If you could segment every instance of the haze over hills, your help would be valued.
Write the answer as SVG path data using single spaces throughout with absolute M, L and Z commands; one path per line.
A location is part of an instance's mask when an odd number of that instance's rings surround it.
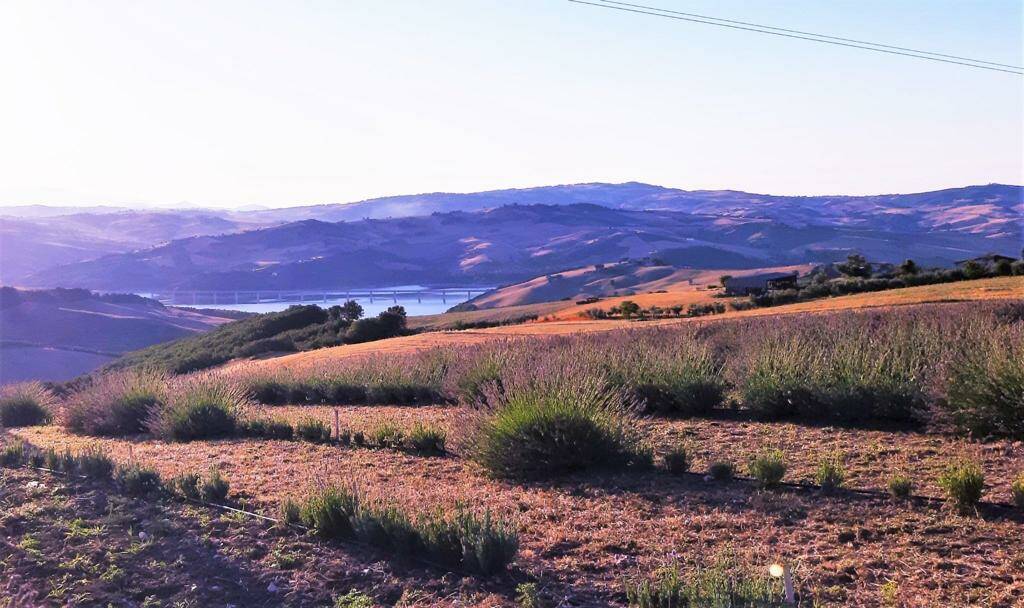
M 98 211 L 67 213 L 50 215 L 38 206 L 32 206 L 35 216 L 16 217 L 0 215 L 0 283 L 17 283 L 28 274 L 48 267 L 94 259 L 112 253 L 122 253 L 150 247 L 170 240 L 199 235 L 230 233 L 262 225 L 243 219 L 235 219 L 201 211 L 190 210 L 176 211 L 135 211 L 107 208 Z
M 880 261 L 898 261 L 909 256 L 925 264 L 947 265 L 955 260 L 990 251 L 1017 254 L 1024 239 L 1022 187 L 992 184 L 905 195 L 802 197 L 760 195 L 733 191 L 687 191 L 637 183 L 619 184 L 584 184 L 463 194 L 427 194 L 381 198 L 354 203 L 244 211 L 191 210 L 117 214 L 78 214 L 46 218 L 2 220 L 4 255 L 2 281 L 34 286 L 74 286 L 112 290 L 177 288 L 224 289 L 349 287 L 389 284 L 496 284 L 519 281 L 549 272 L 627 258 L 655 256 L 672 265 L 705 268 L 738 268 L 835 260 L 854 250 Z M 124 234 L 113 240 L 103 234 Z

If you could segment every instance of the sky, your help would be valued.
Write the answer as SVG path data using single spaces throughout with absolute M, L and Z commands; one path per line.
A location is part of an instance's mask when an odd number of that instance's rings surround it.
M 609 10 L 557 0 L 304 0 L 298 1 L 0 0 L 0 205 L 273 206 L 344 202 L 389 195 L 444 191 L 461 192 L 570 183 L 639 181 L 687 189 L 732 189 L 775 194 L 857 194 L 914 192 L 979 183 L 1024 183 L 1024 77 Z M 1022 65 L 1022 3 L 1018 0 L 647 0 L 641 4 Z

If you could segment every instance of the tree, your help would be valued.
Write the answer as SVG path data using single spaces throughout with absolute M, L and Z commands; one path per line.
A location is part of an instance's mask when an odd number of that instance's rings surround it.
M 962 269 L 964 277 L 968 279 L 977 279 L 986 276 L 987 272 L 986 268 L 981 264 L 974 260 L 968 260 L 963 264 Z
M 906 275 L 917 275 L 920 269 L 917 264 L 911 259 L 906 259 L 900 266 L 900 273 Z
M 1004 259 L 1000 259 L 994 264 L 993 269 L 994 274 L 1002 276 L 1009 276 L 1012 272 L 1012 264 L 1010 260 Z
M 845 275 L 850 277 L 869 278 L 872 272 L 872 267 L 865 257 L 856 253 L 850 253 L 847 258 L 847 262 L 837 265 L 837 269 Z
M 622 302 L 618 307 L 619 312 L 626 318 L 630 318 L 635 315 L 639 314 L 640 310 L 640 306 L 635 302 L 627 300 Z
M 721 275 L 719 278 L 719 284 L 723 287 L 725 287 L 727 281 L 731 280 L 733 278 L 732 275 L 724 274 L 726 275 Z
M 364 311 L 363 307 L 355 300 L 349 300 L 340 306 L 340 315 L 342 319 L 349 321 L 354 321 L 362 318 Z

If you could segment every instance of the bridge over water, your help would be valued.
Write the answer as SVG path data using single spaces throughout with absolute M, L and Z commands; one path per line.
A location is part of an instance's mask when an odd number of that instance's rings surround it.
M 471 288 L 390 289 L 276 290 L 177 290 L 154 292 L 145 295 L 170 306 L 217 305 L 264 304 L 281 303 L 324 303 L 351 300 L 375 302 L 389 300 L 396 304 L 407 301 L 439 300 L 443 303 L 458 303 L 466 301 L 492 289 L 488 287 L 469 287 Z

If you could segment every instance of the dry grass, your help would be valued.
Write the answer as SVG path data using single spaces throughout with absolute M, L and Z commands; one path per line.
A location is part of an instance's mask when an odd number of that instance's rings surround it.
M 394 354 L 414 352 L 440 346 L 477 344 L 497 339 L 539 336 L 553 336 L 614 330 L 629 327 L 652 327 L 697 322 L 715 322 L 726 319 L 756 316 L 830 312 L 937 302 L 981 301 L 1007 299 L 1024 299 L 1024 277 L 1001 277 L 995 278 L 906 288 L 830 298 L 775 307 L 730 312 L 710 317 L 639 322 L 620 320 L 568 320 L 527 323 L 476 330 L 432 332 L 362 344 L 339 346 L 255 361 L 237 361 L 224 367 L 229 370 L 250 372 L 283 368 L 303 369 L 324 361 L 377 354 Z M 689 294 L 648 294 L 651 298 L 668 297 L 710 297 L 710 292 L 694 292 L 700 296 Z M 611 298 L 598 303 L 606 309 L 619 299 Z M 629 297 L 634 300 L 641 304 L 639 297 Z M 562 303 L 572 307 L 574 303 Z
M 642 430 L 659 453 L 683 442 L 693 447 L 693 470 L 700 472 L 719 459 L 743 464 L 765 445 L 780 445 L 788 464 L 786 482 L 812 479 L 822 453 L 844 452 L 847 487 L 878 490 L 884 495 L 867 497 L 837 492 L 829 496 L 784 490 L 763 494 L 742 482 L 703 482 L 699 475 L 676 477 L 654 471 L 572 476 L 558 483 L 517 485 L 485 479 L 474 466 L 458 458 L 423 458 L 397 452 L 323 446 L 303 442 L 240 440 L 171 444 L 153 440 L 83 439 L 49 426 L 16 431 L 31 444 L 75 449 L 98 443 L 118 461 L 133 456 L 166 476 L 218 467 L 242 501 L 273 514 L 280 500 L 303 493 L 314 480 L 340 481 L 357 477 L 368 491 L 384 493 L 405 505 L 452 505 L 458 501 L 516 518 L 522 531 L 520 567 L 537 576 L 543 572 L 546 587 L 586 605 L 616 603 L 623 575 L 652 570 L 674 551 L 684 556 L 709 555 L 730 548 L 738 552 L 740 561 L 757 568 L 779 556 L 795 561 L 802 589 L 839 604 L 878 605 L 883 583 L 895 579 L 904 600 L 928 607 L 954 604 L 1011 605 L 1024 601 L 1024 552 L 1015 541 L 1023 521 L 1011 511 L 982 510 L 982 517 L 965 517 L 936 504 L 894 502 L 884 494 L 892 470 L 908 470 L 917 484 L 916 493 L 942 497 L 936 480 L 949 459 L 962 455 L 978 460 L 986 472 L 986 500 L 1009 501 L 1011 480 L 1024 466 L 1024 446 L 1006 440 L 979 445 L 951 437 L 901 432 L 823 428 L 796 424 L 700 420 L 643 422 Z M 438 407 L 382 407 L 338 408 L 343 426 L 370 427 L 384 419 L 401 425 L 427 421 L 451 429 L 459 426 L 459 409 Z M 272 409 L 284 417 L 312 416 L 332 421 L 334 407 L 307 406 Z

